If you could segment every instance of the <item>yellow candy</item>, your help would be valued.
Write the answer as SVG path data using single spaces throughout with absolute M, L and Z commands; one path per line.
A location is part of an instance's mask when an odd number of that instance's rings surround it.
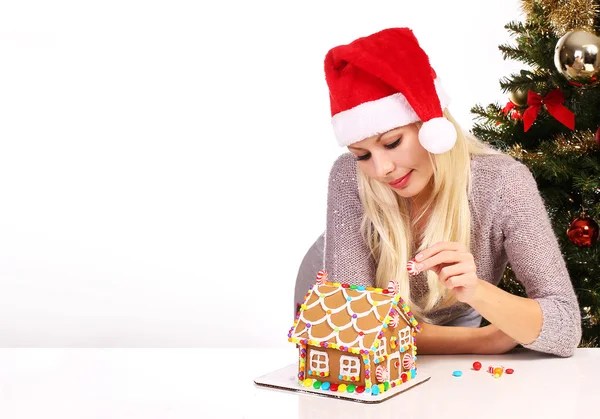
M 312 387 L 313 383 L 313 380 L 309 378 L 309 379 L 304 380 L 304 383 L 303 383 L 305 387 Z
M 345 384 L 340 384 L 338 387 L 338 392 L 345 392 L 347 388 L 347 385 Z

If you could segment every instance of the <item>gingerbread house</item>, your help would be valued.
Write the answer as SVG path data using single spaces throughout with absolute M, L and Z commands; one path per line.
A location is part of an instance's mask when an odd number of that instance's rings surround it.
M 385 289 L 327 282 L 314 284 L 306 295 L 288 335 L 288 340 L 299 347 L 299 367 L 298 376 L 300 385 L 326 391 L 369 393 L 376 395 L 415 378 L 417 371 L 417 359 L 416 336 L 421 327 L 400 295 L 389 289 Z

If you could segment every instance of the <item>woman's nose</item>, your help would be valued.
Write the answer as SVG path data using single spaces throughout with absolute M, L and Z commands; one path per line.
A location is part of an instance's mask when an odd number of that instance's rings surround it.
M 386 179 L 389 175 L 394 169 L 394 165 L 392 160 L 383 155 L 384 156 L 379 156 L 376 162 L 376 172 L 377 176 L 381 179 Z

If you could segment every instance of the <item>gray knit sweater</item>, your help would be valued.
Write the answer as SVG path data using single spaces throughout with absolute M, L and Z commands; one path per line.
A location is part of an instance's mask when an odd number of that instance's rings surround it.
M 535 180 L 527 167 L 509 156 L 497 155 L 472 157 L 472 188 L 469 200 L 471 215 L 471 251 L 475 259 L 478 277 L 495 285 L 499 283 L 507 264 L 511 266 L 517 278 L 524 286 L 528 297 L 539 301 L 543 314 L 542 334 L 532 343 L 524 347 L 561 356 L 571 356 L 581 339 L 581 321 L 578 303 L 564 260 Z M 358 192 L 356 158 L 350 153 L 344 153 L 335 162 L 330 173 L 327 203 L 327 219 L 325 235 L 317 241 L 309 251 L 300 268 L 296 290 L 296 301 L 300 301 L 307 288 L 305 284 L 314 282 L 316 268 L 327 270 L 331 281 L 361 285 L 374 286 L 375 263 L 360 233 L 360 227 L 363 211 Z M 478 327 L 482 317 L 469 306 L 460 302 L 452 307 L 427 314 L 435 324 Z M 428 290 L 425 274 L 420 274 L 411 281 L 411 292 L 416 300 Z

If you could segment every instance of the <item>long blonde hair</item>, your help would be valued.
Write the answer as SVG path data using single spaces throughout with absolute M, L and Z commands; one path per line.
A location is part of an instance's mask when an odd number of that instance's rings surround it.
M 359 194 L 364 208 L 364 214 L 361 225 L 361 232 L 377 264 L 376 277 L 376 287 L 387 288 L 389 280 L 394 278 L 398 281 L 400 294 L 419 320 L 427 319 L 426 313 L 432 310 L 447 307 L 455 303 L 456 299 L 452 293 L 440 283 L 435 273 L 426 270 L 429 292 L 417 302 L 411 296 L 409 275 L 406 268 L 407 262 L 419 251 L 442 241 L 449 241 L 462 243 L 470 250 L 470 212 L 468 200 L 471 184 L 470 160 L 472 155 L 501 154 L 462 129 L 446 109 L 444 115 L 457 129 L 457 142 L 451 150 L 439 155 L 429 154 L 433 170 L 433 192 L 417 214 L 410 217 L 410 201 L 397 195 L 386 185 L 367 176 L 359 168 L 358 173 Z M 419 248 L 415 249 L 412 232 L 415 226 L 429 212 L 429 218 L 421 235 Z

